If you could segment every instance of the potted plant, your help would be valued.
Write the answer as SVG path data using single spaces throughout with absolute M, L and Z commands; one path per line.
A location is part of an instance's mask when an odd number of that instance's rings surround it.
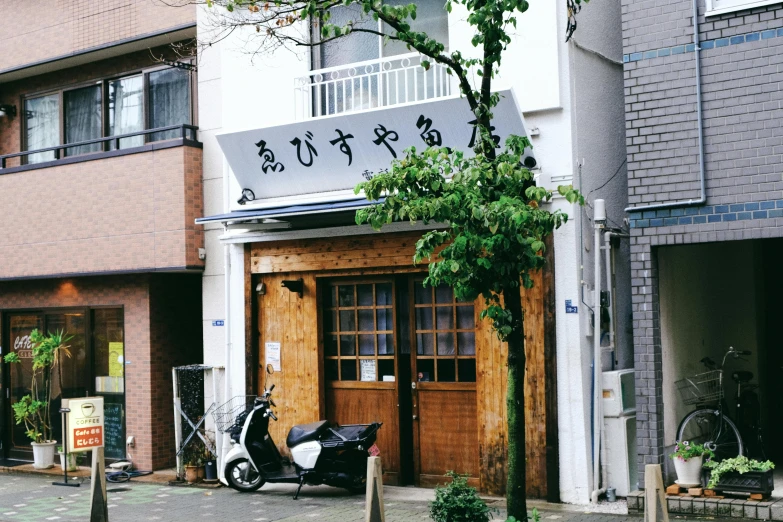
M 26 435 L 30 438 L 34 456 L 34 467 L 38 469 L 47 469 L 53 467 L 56 442 L 52 434 L 51 415 L 51 407 L 54 370 L 59 370 L 63 354 L 70 357 L 67 343 L 72 337 L 61 331 L 45 335 L 35 329 L 29 334 L 32 347 L 31 391 L 12 405 L 13 412 L 16 424 L 24 424 Z M 4 356 L 6 362 L 18 364 L 22 362 L 15 351 Z
M 201 444 L 198 444 L 194 442 L 183 451 L 183 459 L 185 467 L 185 480 L 190 484 L 199 482 L 204 476 L 204 451 Z
M 79 462 L 78 454 L 70 452 L 67 459 L 67 471 L 71 472 L 78 470 L 78 460 Z M 66 471 L 66 460 L 64 452 L 62 446 L 58 446 L 57 451 L 60 460 L 60 464 L 63 471 Z
M 673 459 L 676 472 L 678 477 L 676 483 L 683 487 L 691 487 L 701 484 L 701 469 L 706 455 L 708 461 L 714 457 L 714 453 L 703 445 L 692 443 L 688 441 L 675 442 L 675 451 L 670 455 Z
M 773 475 L 774 463 L 767 461 L 762 462 L 742 456 L 726 459 L 719 462 L 709 461 L 704 465 L 703 483 L 706 488 L 722 491 L 731 491 L 753 493 L 759 493 L 765 495 L 770 495 L 774 489 Z

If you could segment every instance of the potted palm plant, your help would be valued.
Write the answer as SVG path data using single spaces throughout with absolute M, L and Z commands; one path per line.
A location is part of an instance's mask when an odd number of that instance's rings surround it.
M 693 487 L 701 484 L 701 470 L 705 457 L 709 460 L 714 457 L 714 453 L 703 445 L 692 443 L 688 441 L 677 441 L 675 447 L 675 451 L 670 455 L 673 459 L 676 472 L 678 478 L 676 482 L 679 486 L 686 487 Z
M 54 370 L 59 369 L 63 355 L 70 357 L 67 343 L 72 337 L 61 331 L 44 335 L 36 329 L 29 334 L 32 347 L 31 385 L 30 392 L 12 405 L 15 422 L 19 425 L 24 424 L 26 435 L 30 438 L 34 456 L 34 467 L 38 469 L 48 469 L 54 465 L 54 456 L 57 443 L 52 433 L 51 410 Z M 21 362 L 16 352 L 5 355 L 5 362 L 18 364 Z

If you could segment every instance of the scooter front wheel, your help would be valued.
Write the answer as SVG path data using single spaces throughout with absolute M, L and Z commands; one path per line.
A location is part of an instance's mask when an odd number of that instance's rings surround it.
M 225 477 L 230 487 L 241 492 L 249 492 L 256 491 L 266 483 L 258 472 L 252 467 L 247 459 L 239 459 L 230 463 L 227 468 L 225 473 Z

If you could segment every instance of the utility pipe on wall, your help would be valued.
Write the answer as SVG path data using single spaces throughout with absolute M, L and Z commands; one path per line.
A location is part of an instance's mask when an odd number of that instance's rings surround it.
M 635 212 L 647 210 L 665 209 L 674 207 L 693 206 L 705 204 L 707 199 L 706 190 L 706 180 L 703 131 L 702 100 L 700 69 L 699 22 L 698 21 L 698 0 L 692 0 L 693 32 L 693 37 L 695 64 L 695 81 L 698 143 L 699 182 L 700 186 L 700 197 L 696 199 L 640 206 L 632 206 L 625 209 L 626 212 Z
M 599 496 L 605 492 L 605 483 L 601 489 L 601 463 L 600 454 L 603 431 L 602 404 L 601 355 L 601 329 L 600 325 L 601 295 L 601 235 L 606 223 L 605 201 L 597 198 L 594 202 L 594 286 L 593 339 L 594 343 L 593 364 L 593 489 L 590 502 L 597 503 Z

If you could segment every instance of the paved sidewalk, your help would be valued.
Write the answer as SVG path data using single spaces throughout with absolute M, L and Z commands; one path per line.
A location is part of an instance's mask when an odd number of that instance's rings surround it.
M 161 484 L 133 482 L 122 484 L 108 484 L 109 512 L 111 522 L 148 521 L 196 522 L 201 520 L 274 521 L 288 522 L 312 520 L 326 522 L 364 522 L 364 495 L 350 495 L 344 490 L 328 487 L 305 487 L 298 501 L 291 499 L 296 487 L 288 485 L 266 485 L 256 493 L 242 494 L 228 488 L 208 489 L 189 487 L 173 487 Z M 53 487 L 51 477 L 18 473 L 0 473 L 0 522 L 69 521 L 89 520 L 89 481 L 85 481 L 81 488 Z M 428 521 L 428 499 L 432 497 L 432 491 L 413 488 L 387 488 L 385 490 L 386 521 L 391 522 Z M 530 502 L 542 511 L 542 522 L 641 522 L 641 517 L 632 515 L 618 515 L 584 512 L 589 508 Z M 489 499 L 489 505 L 499 508 L 503 506 L 502 499 Z M 503 511 L 499 509 L 494 520 L 504 520 Z

